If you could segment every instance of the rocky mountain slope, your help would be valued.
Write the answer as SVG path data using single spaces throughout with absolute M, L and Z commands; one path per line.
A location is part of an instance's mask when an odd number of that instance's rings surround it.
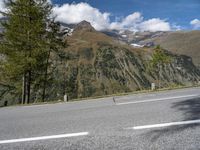
M 173 32 L 165 34 L 161 37 L 157 38 L 156 37 L 154 41 L 156 45 L 157 44 L 161 45 L 163 48 L 168 50 L 172 52 L 177 54 L 181 54 L 189 56 L 193 59 L 194 64 L 200 68 L 200 31 L 190 31 L 184 32 L 178 31 L 180 32 Z
M 77 98 L 94 96 L 110 94 L 122 92 L 127 92 L 137 90 L 145 89 L 149 89 L 152 82 L 158 83 L 158 79 L 162 80 L 161 86 L 168 86 L 174 84 L 186 85 L 190 85 L 198 82 L 200 78 L 200 73 L 198 69 L 194 66 L 190 57 L 182 55 L 172 54 L 171 52 L 165 51 L 166 55 L 170 57 L 172 61 L 168 64 L 163 64 L 159 73 L 154 70 L 150 69 L 149 65 L 154 49 L 152 48 L 134 48 L 126 44 L 120 42 L 112 37 L 100 32 L 95 31 L 93 27 L 88 23 L 84 21 L 77 25 L 74 30 L 72 36 L 68 36 L 66 39 L 68 46 L 65 51 L 69 57 L 69 61 L 65 62 L 67 67 L 66 69 L 67 92 L 71 98 Z
M 163 48 L 176 54 L 182 55 L 186 55 L 192 58 L 195 65 L 199 67 L 200 67 L 200 31 L 184 31 L 164 32 L 136 32 L 136 33 L 129 31 L 117 31 L 113 30 L 115 31 L 107 31 L 103 33 L 105 33 L 110 36 L 111 36 L 116 39 L 124 42 L 130 45 L 137 47 L 138 46 L 145 47 L 154 47 L 155 45 L 159 45 Z

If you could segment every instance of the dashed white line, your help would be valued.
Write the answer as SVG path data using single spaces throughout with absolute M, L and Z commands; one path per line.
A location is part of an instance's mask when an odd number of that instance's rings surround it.
M 63 134 L 58 135 L 44 136 L 39 137 L 23 138 L 18 139 L 4 140 L 0 141 L 0 144 L 7 144 L 11 143 L 26 142 L 34 141 L 45 140 L 56 139 L 63 138 L 74 137 L 81 136 L 85 136 L 89 134 L 88 132 L 79 132 L 81 133 L 77 133 Z
M 200 120 L 191 120 L 189 121 L 185 121 L 177 122 L 173 122 L 160 124 L 146 125 L 142 126 L 138 126 L 127 128 L 126 129 L 140 130 L 145 129 L 160 128 L 174 126 L 185 125 L 200 124 Z
M 200 95 L 186 95 L 184 96 L 180 96 L 172 97 L 162 98 L 156 99 L 144 100 L 138 101 L 128 102 L 120 103 L 116 103 L 116 105 L 121 105 L 134 104 L 143 103 L 152 102 L 159 101 L 170 100 L 183 98 L 196 97 Z

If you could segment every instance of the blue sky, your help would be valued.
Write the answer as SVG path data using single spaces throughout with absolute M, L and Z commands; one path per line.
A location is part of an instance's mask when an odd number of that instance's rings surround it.
M 194 27 L 189 23 L 193 20 L 196 19 L 200 19 L 200 0 L 52 0 L 53 3 L 62 5 L 63 4 L 68 3 L 70 4 L 74 2 L 76 3 L 85 2 L 89 4 L 93 7 L 99 9 L 100 12 L 108 12 L 111 14 L 110 17 L 111 21 L 117 20 L 115 19 L 118 18 L 122 18 L 127 16 L 135 12 L 140 12 L 144 18 L 144 20 L 147 20 L 153 18 L 159 18 L 165 20 L 171 24 L 172 25 L 176 24 L 177 25 L 181 26 L 182 29 L 191 29 Z
M 91 23 L 93 27 L 97 30 L 107 30 L 109 29 L 126 30 L 126 29 L 134 31 L 153 31 L 151 32 L 160 31 L 183 30 L 191 30 L 196 29 L 200 30 L 200 0 L 50 0 L 54 5 L 52 14 L 56 16 L 56 20 L 60 22 L 71 24 L 75 24 L 85 20 Z M 5 10 L 5 6 L 2 0 L 0 0 L 0 10 L 3 11 Z

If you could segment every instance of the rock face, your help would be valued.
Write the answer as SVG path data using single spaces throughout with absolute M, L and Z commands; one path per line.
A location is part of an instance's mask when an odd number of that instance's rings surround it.
M 79 55 L 78 60 L 71 60 L 71 63 L 69 65 L 69 70 L 67 73 L 69 77 L 67 82 L 71 82 L 73 80 L 74 85 L 72 86 L 75 88 L 68 91 L 72 97 L 85 97 L 102 95 L 123 92 L 127 92 L 136 90 L 149 89 L 152 82 L 158 83 L 158 79 L 160 79 L 162 87 L 169 86 L 174 84 L 181 85 L 191 85 L 198 82 L 200 74 L 196 67 L 192 64 L 191 58 L 184 56 L 180 56 L 176 55 L 168 54 L 173 60 L 170 64 L 163 65 L 159 73 L 158 72 L 149 70 L 148 61 L 144 61 L 151 58 L 151 53 L 141 56 L 140 52 L 134 52 L 127 49 L 106 44 L 104 45 L 99 45 L 98 49 L 94 51 L 92 48 L 84 49 L 84 55 Z M 76 91 L 76 95 L 75 95 L 74 91 Z
M 200 72 L 194 65 L 191 58 L 183 55 L 172 54 L 171 52 L 165 51 L 166 55 L 170 57 L 172 61 L 168 64 L 162 64 L 160 72 L 150 69 L 149 64 L 152 57 L 153 52 L 153 48 L 149 48 L 135 49 L 132 47 L 127 45 L 123 45 L 114 40 L 110 37 L 102 33 L 98 32 L 94 30 L 87 30 L 81 29 L 81 35 L 79 30 L 75 30 L 72 36 L 66 39 L 69 45 L 66 49 L 67 55 L 70 56 L 67 62 L 68 68 L 65 70 L 67 75 L 66 79 L 67 91 L 71 99 L 74 98 L 79 98 L 117 93 L 127 92 L 144 89 L 150 89 L 152 81 L 158 85 L 158 80 L 160 80 L 162 87 L 176 85 L 192 85 L 197 83 L 200 79 Z

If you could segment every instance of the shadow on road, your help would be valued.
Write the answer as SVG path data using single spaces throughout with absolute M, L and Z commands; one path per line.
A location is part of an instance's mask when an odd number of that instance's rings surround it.
M 200 119 L 200 96 L 199 98 L 189 99 L 184 101 L 178 102 L 172 104 L 172 108 L 182 112 L 184 116 L 184 120 L 181 121 L 197 120 Z M 187 125 L 177 126 L 165 128 L 160 129 L 152 130 L 144 135 L 151 139 L 152 142 L 156 141 L 158 139 L 163 136 L 165 136 L 179 132 L 185 130 L 185 129 L 194 128 L 198 126 L 200 126 L 200 124 L 195 124 L 191 125 Z
M 192 99 L 191 99 L 180 102 L 173 103 L 173 104 L 172 108 L 177 109 L 183 112 L 185 117 L 185 120 L 193 120 L 200 119 L 200 97 Z

